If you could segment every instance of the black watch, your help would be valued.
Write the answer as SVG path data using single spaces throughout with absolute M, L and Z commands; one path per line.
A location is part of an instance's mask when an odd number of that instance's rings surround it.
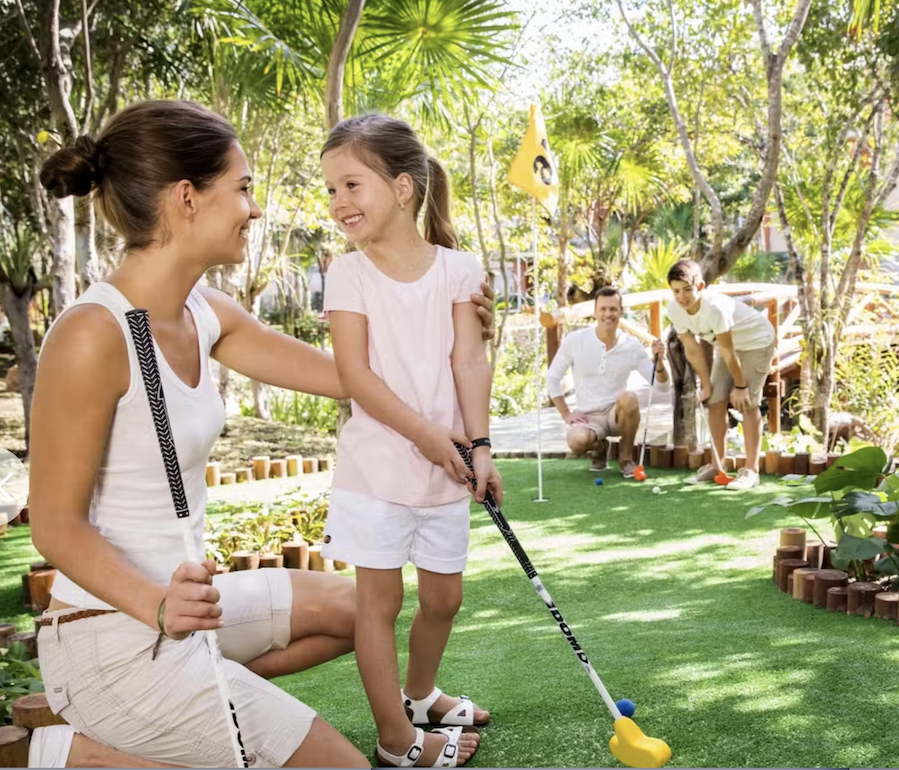
M 488 447 L 488 448 L 492 447 L 491 440 L 485 437 L 486 438 L 479 438 L 472 441 L 471 449 L 473 450 L 479 447 L 484 446 Z

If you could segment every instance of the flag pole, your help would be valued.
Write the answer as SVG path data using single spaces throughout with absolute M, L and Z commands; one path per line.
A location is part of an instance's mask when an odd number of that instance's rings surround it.
M 538 496 L 533 502 L 547 502 L 543 495 L 542 466 L 542 397 L 540 355 L 540 336 L 539 303 L 540 295 L 539 288 L 538 243 L 537 202 L 535 197 L 531 196 L 532 204 L 534 278 L 534 307 L 535 345 L 536 349 L 535 362 L 535 378 L 537 421 L 537 454 L 538 476 Z

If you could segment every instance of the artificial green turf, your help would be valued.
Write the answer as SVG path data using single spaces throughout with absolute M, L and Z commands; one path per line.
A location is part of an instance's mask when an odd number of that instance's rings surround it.
M 894 767 L 899 757 L 899 735 L 889 727 L 899 696 L 891 675 L 899 658 L 899 629 L 895 624 L 829 613 L 792 600 L 776 591 L 769 574 L 779 528 L 802 522 L 769 512 L 746 521 L 746 510 L 785 491 L 770 481 L 749 493 L 733 493 L 714 486 L 683 487 L 683 474 L 652 469 L 647 483 L 624 482 L 612 469 L 598 488 L 584 461 L 555 460 L 544 462 L 544 492 L 550 502 L 536 504 L 536 462 L 500 461 L 507 491 L 503 509 L 562 613 L 614 699 L 628 697 L 638 705 L 634 719 L 648 735 L 664 739 L 673 749 L 672 767 Z M 473 767 L 598 767 L 618 765 L 607 749 L 613 720 L 487 514 L 478 507 L 473 515 L 471 557 L 466 575 L 466 599 L 448 647 L 438 684 L 449 693 L 466 693 L 493 713 Z M 278 685 L 309 703 L 369 756 L 377 738 L 352 655 L 313 670 L 277 680 Z M 34 554 L 24 549 L 24 526 L 0 543 L 0 620 L 30 621 L 15 604 L 20 577 Z M 398 636 L 403 641 L 414 610 L 414 591 L 409 590 Z M 407 568 L 410 589 L 414 584 L 414 570 Z M 656 483 L 665 494 L 651 494 Z

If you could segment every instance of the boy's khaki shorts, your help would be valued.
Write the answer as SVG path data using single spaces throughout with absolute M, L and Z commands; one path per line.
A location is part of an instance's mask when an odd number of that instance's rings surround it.
M 737 351 L 737 356 L 740 361 L 748 391 L 751 407 L 760 407 L 762 392 L 768 376 L 774 353 L 774 343 L 767 347 L 748 351 Z M 723 401 L 728 401 L 734 385 L 733 379 L 720 352 L 716 351 L 711 373 L 712 393 L 709 403 L 719 403 Z

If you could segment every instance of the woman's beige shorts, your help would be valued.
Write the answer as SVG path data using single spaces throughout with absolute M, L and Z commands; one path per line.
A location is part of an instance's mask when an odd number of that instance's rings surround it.
M 41 627 L 39 638 L 40 664 L 49 706 L 79 732 L 119 750 L 158 761 L 194 767 L 234 767 L 235 759 L 204 633 L 196 633 L 182 641 L 164 640 L 154 661 L 151 657 L 159 633 L 122 612 Z M 220 593 L 225 625 L 218 632 L 232 701 L 235 707 L 245 750 L 253 767 L 282 767 L 304 740 L 316 716 L 313 710 L 271 683 L 254 674 L 241 665 L 273 649 L 283 649 L 290 641 L 292 586 L 287 570 L 268 569 L 219 575 L 213 580 Z M 62 610 L 43 617 L 61 616 L 74 610 Z

